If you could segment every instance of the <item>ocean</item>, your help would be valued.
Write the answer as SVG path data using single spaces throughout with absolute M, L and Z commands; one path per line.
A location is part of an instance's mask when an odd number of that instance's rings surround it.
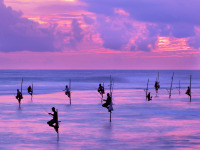
M 200 71 L 186 70 L 0 70 L 0 108 L 1 112 L 0 123 L 0 150 L 28 150 L 32 149 L 37 150 L 120 150 L 164 150 L 177 150 L 200 149 L 200 112 Z M 113 110 L 111 114 L 111 123 L 110 120 L 110 114 L 106 108 L 102 107 L 101 98 L 97 90 L 99 83 L 104 83 L 105 91 L 109 93 L 110 75 L 114 81 L 113 100 Z M 53 118 L 48 114 L 54 106 L 58 111 L 58 118 L 60 122 L 59 133 L 59 139 L 53 127 L 47 126 L 47 122 Z M 21 107 L 19 107 L 18 102 L 15 97 L 16 93 L 16 89 L 21 89 L 21 83 L 23 77 L 23 98 L 21 102 Z M 72 105 L 69 104 L 69 99 L 64 92 L 65 85 L 68 84 L 71 79 L 71 87 Z M 146 89 L 148 79 L 149 81 L 149 90 L 153 96 L 152 101 L 147 101 L 144 89 Z M 184 93 L 190 84 L 190 74 L 191 76 L 192 100 Z M 27 90 L 28 86 L 33 84 L 34 91 L 33 97 L 27 94 Z M 160 88 L 157 95 L 155 92 L 154 85 L 156 78 L 160 83 Z M 173 73 L 174 71 L 172 94 L 170 99 L 167 89 L 170 88 Z M 180 94 L 178 88 L 180 80 Z
M 43 94 L 59 92 L 65 89 L 65 86 L 69 84 L 69 80 L 71 80 L 71 90 L 77 91 L 88 90 L 97 90 L 99 83 L 104 83 L 105 89 L 109 89 L 110 79 L 110 75 L 114 82 L 114 89 L 146 89 L 148 78 L 149 80 L 149 89 L 153 89 L 156 79 L 158 79 L 158 72 L 159 74 L 159 79 L 161 87 L 160 89 L 169 89 L 171 84 L 171 79 L 174 71 L 173 88 L 176 89 L 179 85 L 179 79 L 180 83 L 181 89 L 187 89 L 190 83 L 190 75 L 192 75 L 192 88 L 196 89 L 200 88 L 200 71 L 198 70 L 137 70 L 0 70 L 0 95 L 12 95 L 16 93 L 16 89 L 20 89 L 21 85 L 22 77 L 23 79 L 23 93 L 27 95 L 27 90 L 28 86 L 33 84 L 34 88 L 34 94 Z

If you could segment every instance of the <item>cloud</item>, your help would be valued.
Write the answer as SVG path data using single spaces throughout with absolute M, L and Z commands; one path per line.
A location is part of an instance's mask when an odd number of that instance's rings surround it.
M 190 38 L 188 41 L 189 46 L 196 48 L 194 49 L 199 49 L 200 48 L 200 44 L 199 39 L 200 39 L 200 35 L 196 35 L 196 36 Z
M 78 21 L 77 19 L 73 19 L 71 25 L 71 35 L 69 41 L 69 43 L 65 46 L 68 46 L 73 49 L 77 49 L 77 47 L 78 43 L 82 42 L 83 38 L 84 38 L 84 34 L 82 28 L 79 26 L 81 25 Z
M 126 31 L 126 27 L 124 27 L 124 25 L 119 22 L 114 22 L 116 21 L 115 19 L 111 20 L 106 20 L 106 18 L 102 17 L 98 17 L 97 22 L 98 22 L 97 26 L 97 30 L 100 34 L 101 39 L 103 40 L 103 44 L 104 48 L 107 48 L 117 50 L 123 50 L 123 47 L 129 42 L 130 36 Z
M 0 21 L 1 19 L 0 28 L 0 51 L 6 52 L 21 51 L 29 50 L 30 51 L 55 51 L 60 50 L 59 41 L 55 38 L 59 38 L 61 35 L 57 34 L 56 31 L 56 26 L 41 27 L 41 25 L 35 22 L 23 17 L 21 12 L 15 11 L 10 7 L 6 7 L 3 2 L 4 1 L 0 0 Z
M 82 0 L 87 3 L 88 3 L 88 5 L 87 9 L 98 14 L 102 14 L 106 15 L 111 16 L 115 13 L 114 9 L 116 8 L 120 8 L 124 10 L 130 14 L 134 19 L 141 21 L 150 22 L 169 23 L 182 22 L 187 23 L 189 22 L 193 24 L 200 24 L 200 20 L 198 19 L 200 16 L 199 10 L 200 6 L 200 1 L 196 0 L 175 0 L 177 1 L 171 0 L 161 0 L 163 1 L 157 0 L 123 0 L 125 1 L 117 0 L 101 0 L 101 2 L 99 2 L 92 0 Z
M 179 23 L 172 25 L 172 35 L 177 38 L 184 38 L 191 37 L 195 35 L 194 25 L 193 25 L 186 23 Z
M 143 38 L 138 38 L 135 40 L 135 44 L 137 48 L 135 49 L 142 51 L 151 51 L 152 48 L 155 48 L 155 42 L 157 41 L 157 37 L 150 37 L 152 38 L 141 39 Z
M 146 30 L 148 33 L 146 37 L 137 39 L 135 43 L 140 44 L 137 46 L 142 48 L 141 43 L 145 42 L 149 43 L 146 41 L 140 39 L 152 38 L 154 39 L 148 41 L 155 41 L 155 36 L 165 36 L 179 38 L 185 38 L 194 37 L 196 31 L 194 26 L 200 26 L 200 15 L 199 11 L 200 5 L 200 0 L 190 0 L 192 1 L 184 0 L 147 0 L 112 0 L 106 1 L 108 0 L 102 0 L 99 2 L 92 0 L 82 0 L 89 5 L 85 9 L 94 13 L 98 15 L 103 15 L 111 18 L 116 15 L 116 10 L 123 10 L 124 14 L 129 14 L 124 17 L 129 16 L 130 19 L 144 23 L 146 23 Z M 190 43 L 195 43 L 195 41 L 191 42 L 195 38 L 191 38 Z M 144 50 L 148 50 L 147 46 L 143 46 Z M 149 24 L 154 24 L 154 26 L 149 26 Z M 126 33 L 122 33 L 124 35 L 124 37 Z M 121 40 L 117 42 L 122 42 Z M 105 43 L 108 41 L 104 41 Z M 154 43 L 156 42 L 149 42 Z M 105 39 L 108 40 L 110 39 Z
M 83 38 L 84 36 L 82 32 L 83 32 L 83 31 L 80 26 L 80 23 L 75 19 L 74 18 L 71 25 L 72 27 L 73 36 L 75 41 L 80 42 Z
M 87 24 L 91 25 L 95 23 L 94 19 L 91 18 L 84 14 L 82 14 L 84 22 Z

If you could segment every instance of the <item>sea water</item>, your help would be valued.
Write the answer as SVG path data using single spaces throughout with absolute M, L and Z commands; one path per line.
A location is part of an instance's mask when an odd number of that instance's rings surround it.
M 192 71 L 162 70 L 164 71 L 134 70 L 103 70 L 99 71 L 95 70 L 0 70 L 0 109 L 1 113 L 0 122 L 0 149 L 4 150 L 19 149 L 34 149 L 51 150 L 58 149 L 63 150 L 67 149 L 71 150 L 75 149 L 92 150 L 126 150 L 139 149 L 143 150 L 184 149 L 200 149 L 200 87 L 200 71 Z M 110 123 L 110 114 L 107 109 L 102 107 L 101 98 L 97 90 L 99 83 L 104 83 L 106 92 L 109 92 L 110 76 L 114 82 L 113 99 L 113 109 Z M 58 118 L 60 122 L 59 133 L 59 140 L 54 129 L 46 124 L 52 117 L 48 114 L 53 106 L 58 110 Z M 21 90 L 21 83 L 23 77 L 23 97 L 20 108 L 15 97 L 17 88 Z M 65 85 L 69 84 L 69 80 L 71 80 L 72 104 L 69 104 L 69 99 L 64 92 Z M 144 89 L 146 88 L 148 79 L 149 79 L 149 89 L 153 97 L 152 101 L 147 101 Z M 184 93 L 190 84 L 190 76 L 191 74 L 192 100 Z M 34 93 L 32 98 L 27 93 L 27 87 L 33 83 Z M 156 78 L 160 81 L 160 88 L 157 95 L 155 92 L 154 85 Z M 173 71 L 174 73 L 171 99 L 167 90 L 171 86 Z M 177 87 L 179 86 L 179 79 L 181 88 L 180 93 Z
M 149 84 L 148 88 L 153 90 L 155 81 L 159 79 L 161 89 L 169 89 L 171 85 L 173 73 L 174 73 L 173 82 L 173 88 L 175 89 L 179 87 L 179 80 L 181 89 L 186 89 L 190 84 L 190 74 L 192 77 L 192 88 L 196 89 L 200 87 L 200 71 L 196 70 L 186 70 L 188 71 L 180 70 L 164 70 L 160 71 L 154 70 L 0 70 L 0 95 L 9 95 L 16 94 L 16 89 L 21 89 L 22 77 L 23 81 L 22 88 L 25 94 L 27 94 L 27 90 L 28 86 L 33 84 L 34 90 L 34 94 L 39 94 L 59 92 L 65 89 L 65 85 L 69 85 L 69 81 L 71 80 L 71 89 L 76 91 L 77 90 L 97 90 L 99 83 L 104 84 L 106 90 L 109 88 L 110 80 L 110 75 L 114 83 L 114 89 L 145 89 L 147 86 L 147 82 L 149 79 Z

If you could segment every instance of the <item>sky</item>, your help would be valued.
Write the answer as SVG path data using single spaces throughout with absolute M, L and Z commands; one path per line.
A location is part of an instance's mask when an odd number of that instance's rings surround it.
M 200 69 L 200 11 L 200 0 L 132 0 L 38 0 L 0 0 L 0 69 L 126 69 L 135 69 L 139 70 L 150 69 L 156 70 L 175 69 L 186 70 L 184 69 L 195 70 Z

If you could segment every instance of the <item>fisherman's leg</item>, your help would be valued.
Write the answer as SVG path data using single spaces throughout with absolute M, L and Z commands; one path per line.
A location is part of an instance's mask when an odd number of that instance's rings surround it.
M 103 103 L 105 104 L 102 104 L 102 107 L 107 107 L 107 103 Z
M 70 99 L 70 92 L 67 93 L 69 94 L 67 94 Z
M 57 133 L 58 133 L 58 128 L 59 128 L 58 124 L 55 124 L 54 128 Z
M 48 120 L 47 124 L 52 127 L 54 127 L 53 123 L 54 125 L 54 120 L 53 119 L 49 121 Z
M 106 103 L 105 103 L 101 106 L 108 108 L 108 105 L 110 104 Z

